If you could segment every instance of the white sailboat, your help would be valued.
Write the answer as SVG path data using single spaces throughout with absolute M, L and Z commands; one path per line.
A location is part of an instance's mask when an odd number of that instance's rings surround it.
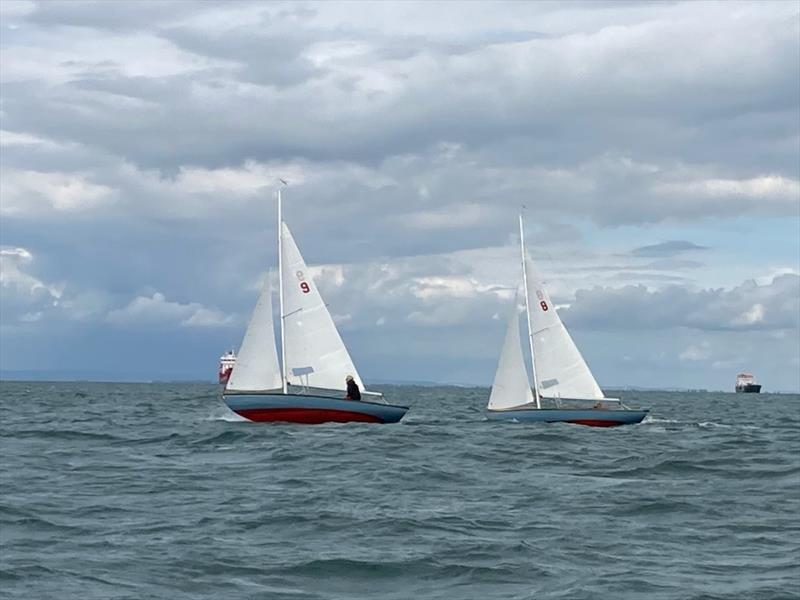
M 391 423 L 399 421 L 409 409 L 385 403 L 346 399 L 342 397 L 347 391 L 346 377 L 352 377 L 363 396 L 382 400 L 382 394 L 365 391 L 362 381 L 287 225 L 282 219 L 281 190 L 278 194 L 278 258 L 280 313 L 281 359 L 279 363 L 274 330 L 270 284 L 265 283 L 249 323 L 233 370 L 223 393 L 223 399 L 230 409 L 251 421 L 279 421 L 303 423 L 342 422 L 358 421 L 362 422 Z
M 614 426 L 641 422 L 647 414 L 647 409 L 632 409 L 624 406 L 619 399 L 606 398 L 560 318 L 525 248 L 523 219 L 521 214 L 519 219 L 526 320 L 531 359 L 532 387 L 528 378 L 519 335 L 519 309 L 515 300 L 487 408 L 490 418 L 546 422 L 565 422 L 595 426 Z

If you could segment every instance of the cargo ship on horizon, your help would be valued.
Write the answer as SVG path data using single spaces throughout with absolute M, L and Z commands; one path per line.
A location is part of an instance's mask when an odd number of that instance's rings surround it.
M 756 382 L 753 375 L 748 373 L 739 373 L 737 376 L 735 389 L 736 393 L 760 393 L 761 389 L 761 385 Z
M 227 384 L 232 372 L 234 366 L 236 362 L 236 355 L 233 349 L 224 354 L 220 357 L 220 361 L 218 373 L 218 382 L 223 386 Z

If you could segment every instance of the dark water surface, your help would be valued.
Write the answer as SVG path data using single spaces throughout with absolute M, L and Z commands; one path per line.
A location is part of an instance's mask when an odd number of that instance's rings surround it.
M 799 396 L 657 393 L 627 393 L 622 397 L 652 409 L 652 416 L 642 425 L 605 430 L 566 425 L 518 424 L 483 420 L 487 389 L 386 387 L 387 398 L 413 406 L 403 424 L 298 426 L 242 423 L 218 402 L 216 386 L 175 384 L 5 383 L 0 383 L 0 486 L 0 597 L 16 599 L 279 598 L 504 599 L 515 598 L 800 599 L 800 406 Z

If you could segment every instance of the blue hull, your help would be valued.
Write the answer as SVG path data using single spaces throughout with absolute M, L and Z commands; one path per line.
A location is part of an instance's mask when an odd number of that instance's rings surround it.
M 249 420 L 259 422 L 286 422 L 310 424 L 317 424 L 329 422 L 349 422 L 394 423 L 399 422 L 407 411 L 407 407 L 361 401 L 353 401 L 323 396 L 291 394 L 223 394 L 223 400 L 232 411 Z
M 522 422 L 540 422 L 553 423 L 560 422 L 599 427 L 609 427 L 640 423 L 648 413 L 648 409 L 622 409 L 618 410 L 598 409 L 513 409 L 511 410 L 491 410 L 487 411 L 488 418 L 496 420 L 514 420 Z

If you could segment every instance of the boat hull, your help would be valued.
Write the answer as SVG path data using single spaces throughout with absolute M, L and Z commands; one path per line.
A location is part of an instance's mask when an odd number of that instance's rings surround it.
M 510 410 L 488 410 L 488 418 L 498 420 L 514 420 L 522 422 L 569 423 L 597 427 L 612 427 L 640 423 L 648 413 L 648 409 L 622 409 L 618 410 L 600 409 L 512 409 Z
M 735 389 L 736 393 L 760 393 L 761 389 L 761 384 L 754 384 L 750 383 L 746 384 L 737 385 Z
M 362 401 L 353 401 L 323 396 L 292 394 L 227 394 L 222 397 L 227 406 L 238 415 L 255 422 L 285 422 L 307 424 L 318 424 L 332 422 L 396 423 L 400 421 L 407 411 L 407 407 Z

